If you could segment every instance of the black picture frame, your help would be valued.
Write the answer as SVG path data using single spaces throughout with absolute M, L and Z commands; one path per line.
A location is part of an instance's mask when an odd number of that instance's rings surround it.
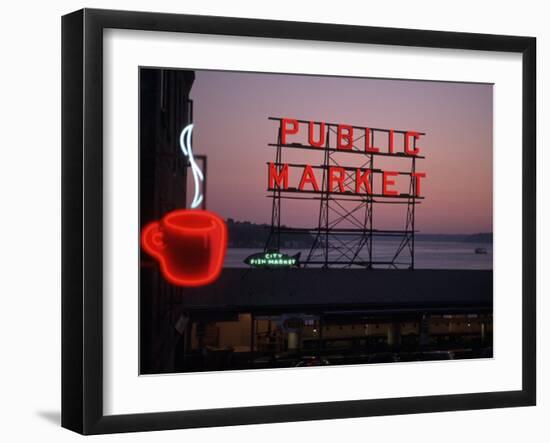
M 536 121 L 536 38 L 525 37 L 416 30 L 220 17 L 83 9 L 62 17 L 62 426 L 83 434 L 94 434 L 281 422 L 523 406 L 536 405 Z M 103 150 L 102 146 L 103 128 L 103 30 L 108 28 L 307 40 L 509 52 L 522 54 L 523 75 L 522 122 L 523 244 L 522 291 L 522 389 L 515 391 L 362 400 L 166 412 L 105 416 L 103 410 L 102 276 L 103 262 Z

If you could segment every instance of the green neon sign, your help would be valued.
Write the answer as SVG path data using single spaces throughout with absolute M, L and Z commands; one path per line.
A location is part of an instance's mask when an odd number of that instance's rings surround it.
M 299 263 L 300 253 L 295 254 L 294 256 L 290 256 L 284 253 L 278 252 L 261 252 L 249 256 L 243 261 L 251 267 L 260 268 L 274 268 L 295 267 L 299 267 Z

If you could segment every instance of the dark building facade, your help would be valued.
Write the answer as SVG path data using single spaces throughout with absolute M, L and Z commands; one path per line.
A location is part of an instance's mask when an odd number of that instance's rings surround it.
M 186 290 L 174 310 L 178 317 L 173 326 L 180 338 L 174 351 L 174 368 L 176 372 L 267 368 L 335 364 L 353 364 L 492 357 L 493 326 L 493 271 L 439 270 L 282 269 L 274 270 L 224 269 L 220 278 L 210 286 Z
M 140 68 L 140 79 L 140 224 L 141 228 L 172 210 L 185 207 L 186 201 L 187 159 L 182 155 L 179 143 L 179 136 L 183 128 L 193 121 L 192 102 L 189 95 L 195 76 L 194 71 Z M 181 289 L 170 285 L 159 276 L 157 263 L 142 251 L 140 271 L 140 369 L 142 373 L 157 372 L 173 368 L 173 344 L 169 338 L 173 329 L 172 306 L 178 298 Z

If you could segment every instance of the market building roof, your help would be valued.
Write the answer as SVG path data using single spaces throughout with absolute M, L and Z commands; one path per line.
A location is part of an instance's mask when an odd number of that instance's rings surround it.
M 352 269 L 234 269 L 224 269 L 218 280 L 208 286 L 184 289 L 180 306 L 185 309 L 202 310 L 286 309 L 333 309 L 342 310 L 365 309 L 395 309 L 404 310 L 409 309 L 492 308 L 493 298 L 493 272 L 489 270 L 377 270 Z

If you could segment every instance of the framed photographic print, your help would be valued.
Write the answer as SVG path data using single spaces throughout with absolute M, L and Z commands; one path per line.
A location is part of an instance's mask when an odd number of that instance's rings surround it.
M 91 434 L 522 406 L 536 404 L 535 305 L 535 38 L 199 16 L 84 9 L 62 17 L 63 186 L 62 426 L 84 434 Z

